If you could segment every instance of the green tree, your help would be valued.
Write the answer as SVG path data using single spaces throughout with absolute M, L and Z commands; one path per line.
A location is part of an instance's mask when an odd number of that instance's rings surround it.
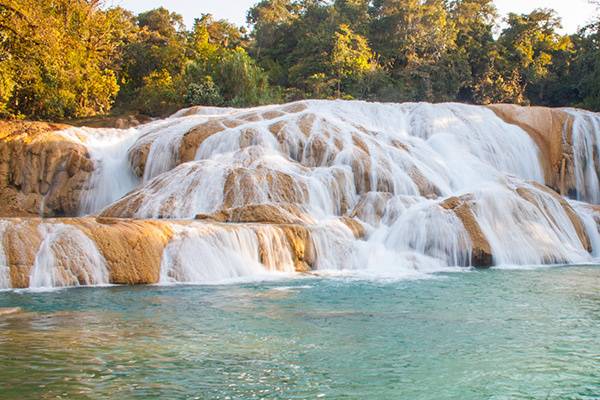
M 53 119 L 71 117 L 87 116 L 108 112 L 118 90 L 117 74 L 119 54 L 130 27 L 127 13 L 121 9 L 101 10 L 98 1 L 70 0 L 58 0 L 50 2 L 41 2 L 29 0 L 4 0 L 0 5 L 0 66 L 2 87 L 0 97 L 2 112 L 9 115 L 19 114 L 33 118 Z
M 366 38 L 353 32 L 347 24 L 341 24 L 339 30 L 335 34 L 334 44 L 331 56 L 331 64 L 336 76 L 337 84 L 337 98 L 341 97 L 341 88 L 343 80 L 348 79 L 356 81 L 360 80 L 367 74 L 373 71 L 377 66 L 374 60 L 375 56 L 368 44 Z
M 178 81 L 173 78 L 167 69 L 151 72 L 148 76 L 144 77 L 142 86 L 139 90 L 135 103 L 136 109 L 145 114 L 153 116 L 165 116 L 184 106 L 184 99 L 182 95 L 182 88 L 178 86 Z
M 507 26 L 502 32 L 498 40 L 501 52 L 497 65 L 504 77 L 512 77 L 511 81 L 517 86 L 511 90 L 517 95 L 509 99 L 518 103 L 528 103 L 530 98 L 537 100 L 544 97 L 542 81 L 547 80 L 552 72 L 553 63 L 561 53 L 567 53 L 571 51 L 572 44 L 569 37 L 558 34 L 556 30 L 561 27 L 560 20 L 552 9 L 538 9 L 527 15 L 508 14 Z
M 121 103 L 129 104 L 137 97 L 138 91 L 142 86 L 146 77 L 156 71 L 167 70 L 171 77 L 178 77 L 183 71 L 187 61 L 187 39 L 182 17 L 162 7 L 139 14 L 136 19 L 138 28 L 136 36 L 124 47 L 123 66 L 120 82 L 122 87 L 119 97 Z
M 188 106 L 198 105 L 219 106 L 223 104 L 223 99 L 217 86 L 214 82 L 211 76 L 207 76 L 198 83 L 192 83 L 188 86 L 185 100 L 185 104 Z
M 462 84 L 458 96 L 459 100 L 474 102 L 478 98 L 484 97 L 478 91 L 492 72 L 493 62 L 497 55 L 493 32 L 497 15 L 497 10 L 492 0 L 457 0 L 451 4 L 450 15 L 456 30 L 456 59 L 463 68 L 460 79 Z
M 460 85 L 456 80 L 453 72 L 454 62 L 451 56 L 455 48 L 456 30 L 449 16 L 445 1 L 441 0 L 374 0 L 372 10 L 373 20 L 369 38 L 374 48 L 400 89 L 392 100 L 444 100 L 455 97 Z M 439 80 L 440 75 L 451 79 L 443 83 Z

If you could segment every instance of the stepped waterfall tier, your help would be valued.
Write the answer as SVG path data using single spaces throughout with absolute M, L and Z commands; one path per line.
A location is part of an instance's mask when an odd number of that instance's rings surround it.
M 128 284 L 216 283 L 302 274 L 360 274 L 394 278 L 426 276 L 438 272 L 473 267 L 594 263 L 600 256 L 600 115 L 580 110 L 496 105 L 487 107 L 456 104 L 388 104 L 351 101 L 304 101 L 249 109 L 197 107 L 182 110 L 168 118 L 127 129 L 87 128 L 32 122 L 3 122 L 0 132 L 0 288 L 41 288 L 87 285 Z

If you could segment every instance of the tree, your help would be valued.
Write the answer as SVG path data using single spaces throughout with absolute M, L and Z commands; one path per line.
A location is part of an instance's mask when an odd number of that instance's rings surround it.
M 161 70 L 151 72 L 148 76 L 144 77 L 142 86 L 139 90 L 139 94 L 136 99 L 135 104 L 137 110 L 145 114 L 153 116 L 165 116 L 175 111 L 183 106 L 183 96 L 180 95 L 182 91 L 177 82 L 165 68 Z
M 118 90 L 115 63 L 129 29 L 127 13 L 121 9 L 101 10 L 98 1 L 70 0 L 58 0 L 50 2 L 41 2 L 30 0 L 4 0 L 0 6 L 0 69 L 2 73 L 0 93 L 0 110 L 7 115 L 24 115 L 34 118 L 52 119 L 93 115 L 108 112 Z
M 162 7 L 139 14 L 136 19 L 138 29 L 135 37 L 124 47 L 123 67 L 120 79 L 122 89 L 119 95 L 120 102 L 126 104 L 130 103 L 138 96 L 138 91 L 144 83 L 144 79 L 154 72 L 167 70 L 170 76 L 176 77 L 182 73 L 186 64 L 187 39 L 182 17 Z
M 493 73 L 493 61 L 497 55 L 493 33 L 497 16 L 497 10 L 492 0 L 457 0 L 451 4 L 450 17 L 456 29 L 456 57 L 464 66 L 461 77 L 461 86 L 458 96 L 459 100 L 474 102 L 478 98 L 485 97 L 482 93 L 478 93 L 485 80 L 490 78 Z
M 223 104 L 223 99 L 217 86 L 214 82 L 211 76 L 205 76 L 199 83 L 191 83 L 188 87 L 185 102 L 187 106 L 200 105 L 219 106 Z
M 561 27 L 560 20 L 552 9 L 538 9 L 527 15 L 508 14 L 507 22 L 508 26 L 502 32 L 498 40 L 501 51 L 501 56 L 498 65 L 504 76 L 512 76 L 513 83 L 519 86 L 513 89 L 518 95 L 510 100 L 520 103 L 528 102 L 527 98 L 536 98 L 540 99 L 544 97 L 542 82 L 552 73 L 553 61 L 562 53 L 567 53 L 571 51 L 572 44 L 569 36 L 562 36 L 555 31 Z
M 452 76 L 451 70 L 453 62 L 450 56 L 455 47 L 456 32 L 449 15 L 445 2 L 441 0 L 374 0 L 372 10 L 373 20 L 369 38 L 376 53 L 380 55 L 382 61 L 389 70 L 392 77 L 402 89 L 394 100 L 442 100 L 455 95 L 459 85 L 448 89 L 434 84 L 437 76 Z
M 374 60 L 375 56 L 368 44 L 366 38 L 353 32 L 347 24 L 341 24 L 339 30 L 335 34 L 333 49 L 331 56 L 331 62 L 334 72 L 337 76 L 337 98 L 341 97 L 341 87 L 343 79 L 359 80 L 377 67 Z

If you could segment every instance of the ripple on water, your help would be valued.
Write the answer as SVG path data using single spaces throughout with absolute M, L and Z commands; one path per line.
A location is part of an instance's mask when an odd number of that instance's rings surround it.
M 515 271 L 490 271 L 443 275 L 444 279 L 392 282 L 322 278 L 218 286 L 120 287 L 78 289 L 41 293 L 0 292 L 0 360 L 0 397 L 4 399 L 41 398 L 197 398 L 236 399 L 323 398 L 498 399 L 598 399 L 600 395 L 600 343 L 598 332 L 600 317 L 600 267 L 578 267 Z M 20 307 L 20 311 L 1 313 L 12 307 Z

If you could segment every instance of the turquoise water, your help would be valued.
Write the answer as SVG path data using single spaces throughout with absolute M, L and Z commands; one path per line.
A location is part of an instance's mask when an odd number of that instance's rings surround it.
M 21 307 L 21 312 L 0 316 L 0 399 L 108 398 L 295 399 L 600 399 L 600 267 L 574 267 L 531 270 L 499 270 L 438 275 L 436 279 L 392 282 L 315 278 L 224 286 L 124 287 L 70 289 L 46 293 L 0 292 L 0 307 Z

